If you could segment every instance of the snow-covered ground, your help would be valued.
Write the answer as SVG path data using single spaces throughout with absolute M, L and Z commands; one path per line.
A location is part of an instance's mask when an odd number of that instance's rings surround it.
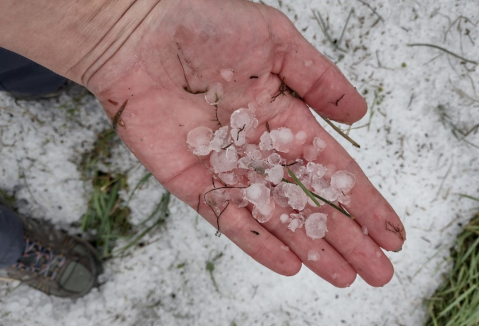
M 421 301 L 435 290 L 448 266 L 445 260 L 460 228 L 472 215 L 473 202 L 458 195 L 465 194 L 479 197 L 479 149 L 467 143 L 479 144 L 479 132 L 460 140 L 453 135 L 453 126 L 466 130 L 479 123 L 479 67 L 432 47 L 409 47 L 409 43 L 428 43 L 438 45 L 468 60 L 479 61 L 479 3 L 475 1 L 427 1 L 263 0 L 287 14 L 309 41 L 339 65 L 345 74 L 365 97 L 372 110 L 363 120 L 355 125 L 350 135 L 362 145 L 360 150 L 339 139 L 359 163 L 372 181 L 398 212 L 408 232 L 408 239 L 401 253 L 387 253 L 395 267 L 395 277 L 384 288 L 371 288 L 360 279 L 347 289 L 336 289 L 305 268 L 294 277 L 287 278 L 274 274 L 248 257 L 224 237 L 214 237 L 215 230 L 181 202 L 172 200 L 171 214 L 164 229 L 146 238 L 146 245 L 121 258 L 110 261 L 102 278 L 105 284 L 85 297 L 74 301 L 50 297 L 14 282 L 0 281 L 0 325 L 357 325 L 420 325 L 426 316 Z M 88 193 L 77 168 L 82 154 L 92 147 L 97 133 L 110 126 L 96 100 L 88 95 L 79 98 L 77 88 L 55 100 L 16 103 L 6 95 L 0 93 L 0 188 L 15 193 L 22 214 L 47 218 L 65 227 L 79 219 L 86 208 Z M 147 216 L 164 191 L 159 184 L 152 179 L 132 199 L 133 221 L 137 222 Z M 113 170 L 125 171 L 132 166 L 128 183 L 133 186 L 146 172 L 123 146 L 115 150 Z M 317 9 L 330 28 L 332 38 L 339 38 L 351 9 L 354 9 L 340 46 L 347 52 L 336 50 L 326 39 L 311 11 Z M 216 257 L 213 274 L 218 292 L 205 265 Z

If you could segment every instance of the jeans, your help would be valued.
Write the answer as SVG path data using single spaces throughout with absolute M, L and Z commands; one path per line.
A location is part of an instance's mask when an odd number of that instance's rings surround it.
M 53 92 L 59 89 L 66 81 L 66 79 L 41 66 L 30 60 L 10 51 L 0 48 L 0 91 L 5 91 L 9 93 L 26 95 L 31 96 L 39 96 Z M 8 267 L 12 265 L 19 259 L 23 252 L 25 243 L 23 228 L 17 214 L 0 204 L 0 268 Z
M 15 213 L 4 206 L 0 205 L 0 268 L 11 266 L 20 258 L 23 252 L 25 243 L 23 227 L 16 213 Z
M 18 94 L 30 96 L 41 96 L 55 91 L 65 84 L 67 79 L 22 56 L 2 48 L 0 48 L 0 91 L 5 91 L 14 94 Z

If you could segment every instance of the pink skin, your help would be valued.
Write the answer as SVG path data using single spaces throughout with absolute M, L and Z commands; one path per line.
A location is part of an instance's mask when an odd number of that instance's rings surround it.
M 198 204 L 198 198 L 211 183 L 211 175 L 185 147 L 188 131 L 201 125 L 217 130 L 214 107 L 207 104 L 203 94 L 192 94 L 185 91 L 186 83 L 182 65 L 191 91 L 205 90 L 211 83 L 218 82 L 224 85 L 224 95 L 218 107 L 218 116 L 221 123 L 226 126 L 232 112 L 251 103 L 255 104 L 259 124 L 257 135 L 249 141 L 256 141 L 264 130 L 267 120 L 272 129 L 284 126 L 296 132 L 304 130 L 308 137 L 304 146 L 311 143 L 314 137 L 319 136 L 327 142 L 327 147 L 317 160 L 323 164 L 333 164 L 356 175 L 357 183 L 352 192 L 352 202 L 347 208 L 356 217 L 352 221 L 326 206 L 319 211 L 329 213 L 328 226 L 329 231 L 324 239 L 312 240 L 300 229 L 293 233 L 279 221 L 279 216 L 287 210 L 277 206 L 274 217 L 265 224 L 259 224 L 251 215 L 250 209 L 229 206 L 220 219 L 221 231 L 255 260 L 272 270 L 283 275 L 295 275 L 300 269 L 303 263 L 314 272 L 335 286 L 344 287 L 350 285 L 358 274 L 372 286 L 382 286 L 390 280 L 393 274 L 393 266 L 380 249 L 399 250 L 404 242 L 405 234 L 402 224 L 392 208 L 371 184 L 354 160 L 345 151 L 316 121 L 303 101 L 288 94 L 279 96 L 273 101 L 261 106 L 254 100 L 265 88 L 272 97 L 278 92 L 282 80 L 322 116 L 350 124 L 360 119 L 367 110 L 366 103 L 336 67 L 305 40 L 283 14 L 269 7 L 239 0 L 162 0 L 148 15 L 115 53 L 82 74 L 82 81 L 97 97 L 112 120 L 122 103 L 128 100 L 117 129 L 120 136 L 135 155 L 171 193 L 195 209 Z M 201 203 L 199 213 L 215 227 L 216 219 L 209 207 Z M 308 251 L 314 248 L 322 257 L 316 262 L 306 260 Z M 221 69 L 234 69 L 233 79 L 228 82 L 221 77 Z M 302 156 L 302 147 L 298 146 L 287 155 L 292 159 Z M 369 231 L 368 237 L 362 233 L 361 226 L 366 226 Z M 284 250 L 284 245 L 290 246 L 290 251 Z M 259 232 L 256 236 L 251 230 Z

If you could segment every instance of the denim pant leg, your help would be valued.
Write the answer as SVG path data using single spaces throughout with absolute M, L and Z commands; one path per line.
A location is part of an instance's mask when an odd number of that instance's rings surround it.
M 67 79 L 24 57 L 8 50 L 0 48 L 0 91 L 31 96 L 41 96 L 55 91 L 65 84 Z
M 0 268 L 8 267 L 14 264 L 21 256 L 23 252 L 25 244 L 23 228 L 17 214 L 0 204 Z

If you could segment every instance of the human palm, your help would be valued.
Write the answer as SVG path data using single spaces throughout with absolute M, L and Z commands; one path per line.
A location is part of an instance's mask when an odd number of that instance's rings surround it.
M 292 233 L 277 217 L 292 210 L 277 206 L 272 219 L 261 225 L 252 216 L 249 208 L 239 208 L 231 204 L 220 217 L 221 232 L 257 261 L 276 272 L 285 275 L 292 275 L 298 272 L 302 263 L 324 279 L 338 287 L 349 286 L 358 274 L 372 286 L 382 286 L 390 280 L 394 268 L 380 249 L 399 250 L 406 237 L 401 222 L 390 206 L 371 184 L 355 162 L 345 151 L 315 120 L 305 102 L 324 117 L 347 123 L 353 123 L 363 116 L 366 110 L 365 102 L 334 65 L 316 51 L 297 31 L 288 19 L 278 11 L 268 7 L 238 0 L 166 1 L 160 2 L 129 36 L 119 50 L 91 74 L 84 74 L 84 84 L 97 96 L 110 118 L 117 123 L 117 132 L 134 154 L 171 193 L 195 209 L 205 189 L 211 184 L 212 175 L 185 146 L 188 132 L 199 126 L 206 126 L 214 130 L 228 124 L 231 113 L 241 107 L 255 106 L 259 124 L 256 135 L 251 138 L 251 142 L 257 141 L 268 123 L 271 130 L 286 126 L 295 133 L 303 129 L 308 135 L 307 145 L 317 136 L 327 141 L 327 147 L 320 155 L 321 164 L 333 164 L 356 175 L 357 182 L 353 190 L 351 204 L 345 207 L 355 216 L 353 220 L 328 207 L 322 207 L 321 211 L 328 214 L 328 231 L 323 239 L 311 240 L 301 228 Z M 214 83 L 222 83 L 224 91 L 217 109 L 206 102 L 203 92 Z M 208 221 L 216 227 L 216 217 L 211 209 L 201 201 L 198 212 Z M 287 158 L 293 160 L 301 157 L 303 149 L 299 146 L 287 152 Z M 308 261 L 308 252 L 311 248 L 319 251 L 321 259 L 315 261 Z M 222 71 L 234 71 L 229 82 L 221 75 Z M 114 119 L 123 103 L 126 103 L 119 119 Z M 363 225 L 368 231 L 367 237 L 362 231 Z M 283 81 L 297 96 L 285 88 Z

